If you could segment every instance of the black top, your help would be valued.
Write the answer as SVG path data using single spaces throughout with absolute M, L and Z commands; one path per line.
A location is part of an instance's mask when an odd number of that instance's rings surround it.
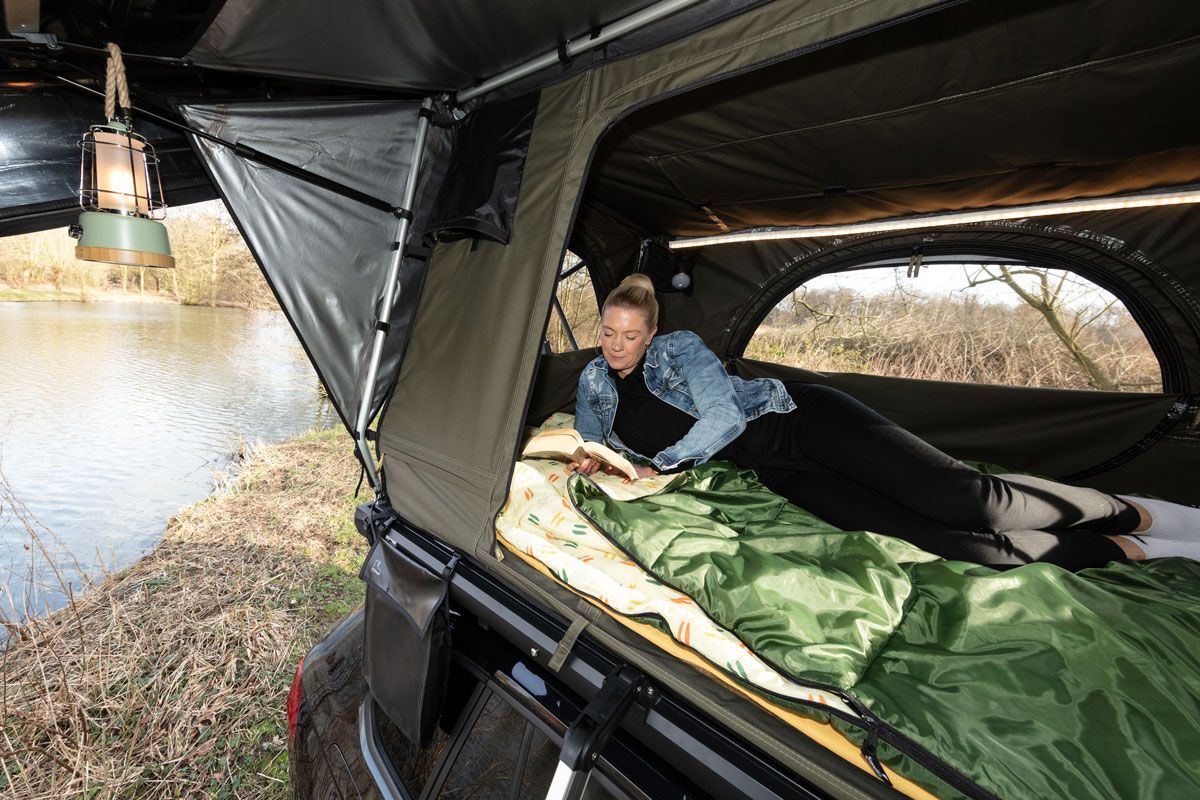
M 654 395 L 646 386 L 642 360 L 635 367 L 624 379 L 610 366 L 609 373 L 614 381 L 618 396 L 617 409 L 613 424 L 613 430 L 625 446 L 650 460 L 661 451 L 679 441 L 695 425 L 695 418 Z

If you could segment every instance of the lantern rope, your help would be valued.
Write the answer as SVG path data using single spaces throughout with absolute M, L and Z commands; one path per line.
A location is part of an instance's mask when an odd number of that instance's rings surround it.
M 132 107 L 121 51 L 118 45 L 110 42 L 106 45 L 109 56 L 107 63 L 105 91 L 105 115 L 108 120 L 117 120 L 118 104 L 124 116 L 128 114 L 128 110 Z

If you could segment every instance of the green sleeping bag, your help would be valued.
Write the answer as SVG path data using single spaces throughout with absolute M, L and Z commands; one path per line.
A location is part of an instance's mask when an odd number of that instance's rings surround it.
M 569 489 L 575 506 L 646 570 L 696 601 L 711 616 L 782 673 L 797 680 L 843 689 L 882 721 L 956 769 L 986 791 L 1002 798 L 1200 798 L 1200 563 L 1180 558 L 1111 566 L 1074 573 L 1043 563 L 1005 571 L 937 558 L 901 540 L 864 532 L 842 532 L 769 491 L 749 472 L 721 462 L 694 468 L 663 493 L 627 502 L 613 500 L 587 479 L 573 478 Z M 880 756 L 939 795 L 958 795 L 922 763 L 880 746 Z M 841 725 L 849 737 L 864 738 L 858 729 Z

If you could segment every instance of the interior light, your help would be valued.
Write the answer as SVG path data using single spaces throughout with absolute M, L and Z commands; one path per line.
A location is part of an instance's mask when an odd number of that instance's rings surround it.
M 129 111 L 130 103 L 118 46 L 110 43 L 105 111 L 110 120 L 105 124 L 91 126 L 80 142 L 82 152 L 79 197 L 83 211 L 70 234 L 79 239 L 75 256 L 82 260 L 137 266 L 171 268 L 175 266 L 166 229 L 160 221 L 165 214 L 158 171 L 158 160 L 150 143 L 133 129 Z M 117 95 L 120 95 L 120 114 L 124 119 L 118 119 Z
M 680 291 L 686 290 L 691 284 L 691 277 L 684 268 L 680 268 L 678 272 L 672 277 L 670 282 L 672 287 Z
M 933 228 L 951 225 L 960 225 L 1043 216 L 1196 203 L 1200 203 L 1200 187 L 1189 186 L 1166 191 L 1017 206 L 910 216 L 839 225 L 760 228 L 709 236 L 676 239 L 669 242 L 669 248 L 679 249 L 745 242 L 840 236 Z

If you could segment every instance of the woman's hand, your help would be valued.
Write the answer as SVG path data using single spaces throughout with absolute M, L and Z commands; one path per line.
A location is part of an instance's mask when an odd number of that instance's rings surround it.
M 591 475 L 598 471 L 603 465 L 598 459 L 592 458 L 586 458 L 580 462 L 571 461 L 566 465 L 567 473 L 573 473 L 577 472 L 586 475 Z
M 635 465 L 635 470 L 639 479 L 654 477 L 660 475 L 654 468 Z

